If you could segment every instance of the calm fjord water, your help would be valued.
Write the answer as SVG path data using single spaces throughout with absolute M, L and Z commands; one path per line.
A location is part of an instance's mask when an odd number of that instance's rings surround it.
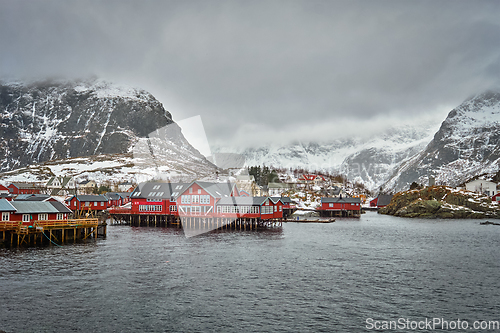
M 378 215 L 370 212 L 357 219 L 339 219 L 333 224 L 284 224 L 282 228 L 259 231 L 211 233 L 192 238 L 185 238 L 182 230 L 161 228 L 134 228 L 126 226 L 109 226 L 107 239 L 80 244 L 28 249 L 0 249 L 0 329 L 9 332 L 354 332 L 367 331 L 366 318 L 381 320 L 440 318 L 447 320 L 500 320 L 500 227 L 479 225 L 478 220 L 411 220 Z

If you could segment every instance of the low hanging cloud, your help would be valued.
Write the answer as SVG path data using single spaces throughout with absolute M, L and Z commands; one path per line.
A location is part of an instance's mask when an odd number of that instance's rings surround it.
M 0 1 L 0 80 L 54 76 L 81 77 L 93 75 L 147 89 L 157 97 L 177 120 L 201 114 L 209 142 L 230 145 L 253 145 L 268 140 L 327 139 L 352 128 L 349 136 L 370 132 L 369 123 L 383 127 L 435 116 L 437 124 L 446 114 L 442 108 L 452 108 L 471 95 L 489 88 L 498 88 L 500 75 L 500 3 L 496 1 L 305 1 L 188 1 L 154 1 L 134 2 L 112 1 Z M 328 128 L 341 129 L 335 133 Z

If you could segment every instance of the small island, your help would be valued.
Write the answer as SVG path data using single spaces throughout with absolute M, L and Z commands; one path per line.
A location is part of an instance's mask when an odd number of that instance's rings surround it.
M 464 190 L 460 190 L 445 186 L 430 186 L 422 189 L 417 189 L 401 192 L 394 195 L 389 205 L 380 209 L 378 213 L 401 217 L 438 218 L 471 218 L 475 219 L 486 218 L 500 218 L 500 206 L 498 202 L 492 201 L 490 197 L 480 194 Z

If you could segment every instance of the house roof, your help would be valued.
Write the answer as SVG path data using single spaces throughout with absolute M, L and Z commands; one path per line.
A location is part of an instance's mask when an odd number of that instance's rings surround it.
M 308 174 L 304 174 L 299 177 L 299 180 L 305 180 L 312 181 L 318 178 L 322 180 L 326 180 L 325 179 L 324 177 L 320 175 Z
M 259 206 L 263 204 L 267 199 L 269 197 L 222 197 L 217 203 L 217 205 L 223 205 L 244 206 Z
M 284 203 L 292 203 L 292 201 L 290 197 L 279 197 L 278 200 L 279 198 L 282 202 L 282 203 L 286 204 Z M 271 199 L 273 199 L 272 197 Z
M 78 195 L 76 196 L 74 195 L 65 201 L 70 201 L 74 198 L 76 197 L 78 201 L 83 202 L 99 202 L 103 201 L 107 202 L 109 200 L 103 195 Z
M 59 202 L 49 202 L 27 201 L 14 201 L 10 203 L 17 209 L 16 213 L 21 214 L 46 213 L 71 213 L 71 210 L 70 210 Z
M 346 197 L 340 198 L 335 197 L 333 198 L 324 197 L 320 199 L 322 203 L 361 203 L 361 199 L 359 198 Z
M 20 183 L 14 182 L 10 184 L 12 185 L 19 189 L 34 189 L 37 188 L 33 185 L 35 184 L 27 183 Z
M 136 198 L 159 199 L 169 199 L 178 197 L 190 184 L 186 183 L 169 183 L 149 182 L 141 183 L 134 191 L 129 194 L 131 198 Z
M 222 183 L 202 182 L 195 181 L 193 184 L 196 183 L 212 196 L 216 198 L 220 198 L 227 197 L 231 196 L 233 190 L 236 186 L 236 184 L 234 183 L 226 182 Z
M 90 183 L 95 183 L 95 181 L 91 180 L 85 180 L 80 182 L 77 184 L 82 185 L 86 185 Z
M 115 192 L 107 192 L 109 193 L 105 193 L 104 196 L 109 200 L 120 200 L 118 199 L 123 198 L 119 193 Z
M 8 191 L 8 188 L 0 184 L 0 191 L 3 190 L 4 191 Z
M 0 211 L 5 212 L 12 212 L 16 211 L 16 209 L 8 200 L 4 199 L 0 199 Z
M 377 205 L 380 206 L 385 206 L 389 204 L 391 202 L 393 195 L 390 195 L 380 194 L 378 197 Z
M 45 201 L 51 197 L 50 195 L 44 194 L 20 194 L 13 200 L 18 201 Z

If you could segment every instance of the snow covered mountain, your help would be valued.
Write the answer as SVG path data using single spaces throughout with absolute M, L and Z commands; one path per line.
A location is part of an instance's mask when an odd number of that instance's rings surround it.
M 484 174 L 494 174 L 500 169 L 500 93 L 490 91 L 473 97 L 465 101 L 459 106 L 450 112 L 433 139 L 425 149 L 402 164 L 395 171 L 383 188 L 389 190 L 399 190 L 406 189 L 414 181 L 426 185 L 430 176 L 434 177 L 437 184 L 443 184 L 455 186 L 473 177 Z
M 270 145 L 260 148 L 241 149 L 238 153 L 244 156 L 247 166 L 262 165 L 284 168 L 303 168 L 311 171 L 318 170 L 345 174 L 350 180 L 364 183 L 366 187 L 372 190 L 376 190 L 383 185 L 397 167 L 417 153 L 424 149 L 437 129 L 438 124 L 425 123 L 417 125 L 404 125 L 386 130 L 378 135 L 367 138 L 356 138 L 353 133 L 353 138 L 340 139 L 324 143 L 313 142 L 309 143 L 294 143 L 286 146 Z M 225 153 L 225 149 L 216 148 L 213 150 Z
M 66 160 L 73 166 L 77 160 L 84 164 L 98 160 L 101 166 L 106 167 L 106 162 L 114 168 L 117 161 L 122 161 L 124 166 L 146 169 L 153 168 L 156 173 L 174 171 L 191 173 L 215 173 L 216 167 L 186 141 L 179 126 L 173 121 L 170 113 L 164 109 L 162 104 L 146 91 L 118 85 L 99 80 L 65 82 L 55 81 L 4 84 L 0 85 L 0 157 L 0 172 L 41 164 L 48 161 L 57 161 L 57 165 L 64 165 Z M 82 161 L 81 157 L 88 157 L 87 161 Z

